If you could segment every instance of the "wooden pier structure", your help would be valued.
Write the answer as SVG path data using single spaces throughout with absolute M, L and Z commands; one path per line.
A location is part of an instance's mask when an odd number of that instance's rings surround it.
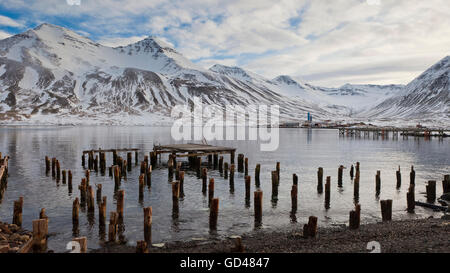
M 208 162 L 212 160 L 212 157 L 214 157 L 214 166 L 218 165 L 216 161 L 217 161 L 218 155 L 223 154 L 230 154 L 230 164 L 234 164 L 234 161 L 236 148 L 230 147 L 217 146 L 202 144 L 189 143 L 187 144 L 182 144 L 160 145 L 155 145 L 153 151 L 153 155 L 151 152 L 151 156 L 155 157 L 162 154 L 168 154 L 172 155 L 173 160 L 177 157 L 188 157 L 190 162 L 195 160 L 196 158 L 206 156 L 208 157 Z
M 409 136 L 418 137 L 440 137 L 438 138 L 450 137 L 450 136 L 444 132 L 450 132 L 450 127 L 449 129 L 437 128 L 419 128 L 409 127 L 405 128 L 389 127 L 338 127 L 339 135 L 344 136 L 369 137 L 371 132 L 373 137 L 383 137 L 388 138 L 391 134 L 393 138 L 397 138 L 400 135 L 405 137 Z

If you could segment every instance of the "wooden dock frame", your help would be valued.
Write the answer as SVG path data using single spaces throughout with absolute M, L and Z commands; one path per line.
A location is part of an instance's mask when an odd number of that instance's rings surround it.
M 117 152 L 135 152 L 135 160 L 137 165 L 138 159 L 138 151 L 141 149 L 135 148 L 126 148 L 108 149 L 104 149 L 98 148 L 100 149 L 84 150 L 82 153 L 82 164 L 84 168 L 85 164 L 84 166 L 85 160 L 85 154 L 92 154 L 92 156 L 97 153 L 98 155 L 99 153 L 100 160 L 105 160 L 106 162 L 106 158 L 104 158 L 102 159 L 100 155 L 102 153 L 107 153 L 109 152 L 114 154 L 112 155 L 117 155 Z M 88 164 L 88 168 L 86 169 L 90 169 Z M 113 162 L 113 166 L 115 163 L 116 162 Z M 106 170 L 106 166 L 105 164 L 105 168 Z
M 213 155 L 226 154 L 230 154 L 230 164 L 234 164 L 236 148 L 229 147 L 217 146 L 202 144 L 189 143 L 187 144 L 182 144 L 160 145 L 155 145 L 153 149 L 153 153 L 156 157 L 163 154 L 171 154 L 173 158 L 181 157 L 185 157 L 192 158 L 188 161 L 195 163 L 195 158 L 200 157 Z
M 371 132 L 374 138 L 378 138 L 380 136 L 384 138 L 389 138 L 389 135 L 392 134 L 392 138 L 394 139 L 401 135 L 405 137 L 409 136 L 418 137 L 437 137 L 439 138 L 450 137 L 450 135 L 444 133 L 450 131 L 450 129 L 436 128 L 407 128 L 385 127 L 339 127 L 339 136 L 352 136 L 361 137 L 361 133 L 365 137 L 369 137 Z

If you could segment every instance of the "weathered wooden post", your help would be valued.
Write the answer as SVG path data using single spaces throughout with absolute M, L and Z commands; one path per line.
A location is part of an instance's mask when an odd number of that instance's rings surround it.
M 12 223 L 20 227 L 22 226 L 22 222 L 23 206 L 23 198 L 21 195 L 18 200 L 14 201 L 13 212 L 13 219 Z
M 208 159 L 207 164 L 208 168 L 211 168 L 212 166 L 212 154 L 209 154 L 207 157 L 207 161 Z
M 66 170 L 62 170 L 62 183 L 65 184 L 66 184 Z
M 179 181 L 174 181 L 176 182 L 172 182 L 172 201 L 173 199 L 172 205 L 173 203 L 172 212 L 172 217 L 174 218 L 178 218 L 179 212 L 179 199 L 180 185 Z
M 121 183 L 121 179 L 120 170 L 118 165 L 115 165 L 113 166 L 114 174 L 115 188 L 117 189 L 119 188 Z
M 80 203 L 78 197 L 73 201 L 72 219 L 73 227 L 73 232 L 76 233 L 77 233 L 79 222 L 79 215 Z
M 229 180 L 230 190 L 231 193 L 234 193 L 234 181 L 235 165 L 233 164 L 231 164 L 230 171 L 230 176 Z
M 34 220 L 32 221 L 33 231 L 33 244 L 32 248 L 35 253 L 42 253 L 46 251 L 47 250 L 47 246 L 48 224 L 48 219 L 40 219 L 38 220 Z
M 397 180 L 396 188 L 399 189 L 401 188 L 401 174 L 400 165 L 398 169 L 396 172 L 396 182 Z
M 411 166 L 410 179 L 410 184 L 415 185 L 415 173 L 414 166 Z
M 201 157 L 197 157 L 196 160 L 196 166 L 197 178 L 201 178 Z
M 172 181 L 173 179 L 174 170 L 173 172 L 174 165 L 174 162 L 173 155 L 171 154 L 169 155 L 168 164 L 168 177 L 169 181 Z
M 444 180 L 442 181 L 443 193 L 443 194 L 450 193 L 450 175 L 444 175 Z
M 50 171 L 50 161 L 48 156 L 45 156 L 46 173 L 47 176 Z M 0 157 L 1 159 L 1 155 Z
M 118 190 L 117 203 L 117 207 L 116 205 L 118 215 L 118 219 L 119 221 L 124 218 L 123 217 L 124 203 L 125 190 L 120 190 L 119 192 Z
M 148 245 L 145 241 L 141 240 L 139 241 L 137 241 L 136 249 L 136 253 L 142 254 L 145 253 L 149 253 L 148 246 Z
M 180 196 L 182 199 L 185 195 L 184 194 L 184 175 L 185 175 L 184 171 L 180 171 L 179 177 L 180 187 Z
M 56 170 L 57 168 L 56 177 L 57 181 L 60 181 L 61 177 L 61 171 L 60 164 L 59 160 L 56 160 Z
M 255 170 L 255 186 L 259 188 L 260 186 L 260 171 L 261 165 L 259 164 L 257 164 Z
M 126 181 L 127 177 L 127 161 L 125 160 L 122 161 L 122 166 L 121 173 Z
M 325 208 L 328 209 L 330 208 L 330 201 L 331 185 L 331 177 L 329 176 L 328 175 L 326 179 L 325 190 Z
M 350 170 L 350 176 L 353 181 L 354 175 L 354 167 L 352 163 Z
M 117 151 L 115 150 L 113 150 L 113 165 L 117 165 L 117 160 L 118 156 L 117 155 Z
M 113 166 L 110 166 L 109 169 L 109 176 L 112 177 L 113 177 Z
M 214 154 L 213 155 L 213 168 L 215 171 L 218 167 L 218 154 L 216 153 Z
M 245 157 L 244 162 L 244 175 L 247 176 L 248 176 L 248 159 L 249 158 Z
M 222 176 L 223 172 L 223 164 L 224 164 L 223 160 L 223 156 L 220 156 L 219 159 L 219 164 L 218 169 L 219 167 L 219 172 Z
M 39 219 L 48 219 L 48 215 L 47 217 L 45 208 L 41 208 L 39 215 Z
M 318 169 L 318 181 L 317 190 L 319 194 L 322 194 L 323 192 L 323 169 L 324 168 L 320 167 Z
M 293 184 L 292 186 L 291 193 L 291 201 L 292 209 L 291 211 L 294 215 L 297 211 L 298 193 L 298 186 L 297 184 Z
M 228 179 L 228 164 L 226 161 L 224 164 L 224 179 Z
M 106 225 L 106 212 L 107 200 L 107 196 L 103 196 L 102 199 L 101 203 L 99 205 L 99 226 L 101 227 L 105 227 Z
M 407 194 L 407 209 L 408 213 L 414 213 L 415 209 L 415 186 L 414 184 L 410 184 Z
M 277 162 L 276 165 L 276 172 L 278 179 L 278 183 L 280 180 L 280 162 Z
M 96 187 L 96 197 L 97 203 L 100 203 L 102 199 L 102 184 L 97 184 Z
M 143 207 L 144 215 L 144 239 L 148 246 L 151 246 L 152 238 L 152 207 L 145 207 L 144 209 Z
M 138 165 L 139 161 L 138 156 L 138 152 L 139 151 L 135 150 L 135 165 Z M 153 166 L 153 163 L 152 164 Z
M 129 152 L 127 154 L 127 170 L 129 173 L 132 169 L 132 154 L 133 153 Z
M 87 194 L 88 196 L 88 203 L 87 201 L 88 208 L 88 212 L 93 213 L 95 209 L 94 192 L 92 186 L 88 186 Z
M 152 165 L 150 165 L 147 169 L 146 179 L 146 183 L 149 188 L 151 187 L 152 179 Z
M 230 154 L 230 165 L 233 164 L 235 164 L 235 151 L 231 151 Z
M 181 169 L 182 164 L 181 162 L 177 162 L 175 170 L 175 180 L 179 180 L 179 173 Z
M 97 172 L 98 172 L 98 168 L 99 166 L 98 162 L 99 160 L 98 155 L 96 155 L 94 161 L 94 171 Z
M 344 166 L 342 165 L 340 165 L 338 169 L 338 187 L 342 187 L 343 186 L 342 182 L 343 178 L 343 172 Z
M 146 167 L 146 162 L 144 161 L 142 161 L 140 167 L 140 172 L 141 174 L 145 173 Z
M 277 171 L 272 171 L 271 175 L 272 181 L 272 201 L 275 202 L 278 200 L 278 186 L 279 184 Z
M 56 158 L 53 157 L 51 163 L 52 173 L 52 177 L 55 178 L 56 176 Z
M 262 223 L 262 202 L 263 192 L 259 190 L 258 190 L 254 192 L 254 212 L 255 222 L 257 225 Z
M 141 174 L 139 177 L 139 200 L 142 201 L 144 197 L 144 174 Z
M 356 173 L 359 173 L 360 171 L 360 162 L 357 162 L 356 165 Z
M 247 175 L 246 177 L 245 175 L 245 199 L 246 203 L 249 203 L 250 199 L 251 180 L 251 177 Z
M 436 181 L 430 181 L 432 180 L 428 181 L 428 185 L 426 185 L 426 189 L 427 199 L 428 202 L 433 203 L 436 201 Z
M 202 171 L 202 193 L 205 194 L 206 194 L 207 188 L 206 190 L 207 186 L 207 168 L 203 168 Z
M 86 201 L 87 187 L 86 178 L 82 178 L 81 183 L 79 186 L 80 194 L 80 203 L 82 207 L 85 207 Z
M 238 172 L 244 172 L 244 154 L 240 153 L 242 154 L 238 154 Z
M 156 167 L 157 163 L 157 152 L 155 151 L 151 152 L 150 153 L 150 158 L 151 162 L 150 160 L 152 166 L 155 167 Z
M 387 221 L 391 221 L 392 219 L 392 200 L 381 200 L 380 203 L 381 207 L 382 219 L 383 222 Z
M 378 196 L 380 195 L 381 185 L 381 171 L 379 170 L 378 169 L 375 177 L 376 185 L 376 195 Z
M 115 242 L 116 240 L 116 236 L 118 229 L 118 213 L 113 211 L 111 212 L 110 213 L 110 218 L 108 234 L 108 240 L 111 242 Z
M 349 221 L 349 228 L 352 229 L 358 229 L 360 226 L 360 212 L 361 208 L 360 204 L 356 204 L 355 206 L 355 210 L 351 211 L 350 210 Z
M 217 228 L 218 217 L 219 209 L 219 199 L 217 198 L 213 198 L 211 203 L 210 210 L 210 215 L 209 220 L 210 230 L 216 230 Z M 234 164 L 233 165 L 234 167 Z
M 68 185 L 69 193 L 73 192 L 72 191 L 72 174 L 71 170 L 68 170 Z
M 309 219 L 308 224 L 305 224 L 303 228 L 303 236 L 306 238 L 315 238 L 317 234 L 317 224 L 318 218 L 314 216 L 310 216 Z
M 214 178 L 210 178 L 208 188 L 208 205 L 210 208 L 212 200 L 214 197 Z
M 86 170 L 85 173 L 86 182 L 86 186 L 89 186 L 90 178 L 90 170 Z
M 293 185 L 298 185 L 298 177 L 294 172 L 293 177 Z
M 82 163 L 82 167 L 85 168 L 85 155 L 83 152 L 81 157 Z
M 79 249 L 80 252 L 78 253 L 86 253 L 87 251 L 87 237 L 76 237 L 78 238 L 73 238 L 72 241 L 78 242 L 80 248 Z

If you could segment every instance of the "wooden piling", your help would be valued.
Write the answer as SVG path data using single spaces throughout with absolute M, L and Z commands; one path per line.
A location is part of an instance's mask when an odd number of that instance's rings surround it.
M 251 180 L 251 177 L 247 175 L 246 177 L 245 175 L 245 199 L 247 203 L 250 199 Z
M 56 160 L 56 177 L 57 181 L 60 181 L 61 177 L 61 169 L 59 160 Z
M 277 201 L 278 199 L 278 186 L 279 184 L 277 171 L 272 171 L 271 175 L 272 181 L 272 201 Z
M 87 237 L 76 237 L 78 238 L 73 238 L 72 241 L 78 242 L 80 248 L 79 250 L 80 252 L 78 253 L 86 253 L 87 251 Z
M 150 246 L 152 241 L 152 207 L 145 207 L 144 209 L 143 207 L 144 217 L 144 239 L 148 246 Z
M 258 190 L 254 192 L 254 212 L 255 222 L 257 223 L 261 223 L 262 219 L 262 202 L 263 192 L 259 190 Z
M 248 159 L 246 156 L 244 159 L 244 176 L 248 176 Z
M 85 168 L 85 154 L 83 153 L 81 157 L 82 163 L 82 167 Z
M 113 242 L 117 241 L 116 240 L 116 236 L 118 229 L 118 213 L 113 211 L 111 212 L 110 213 L 110 219 L 108 233 L 108 241 Z
M 238 172 L 242 173 L 243 171 L 244 173 L 244 154 L 238 154 Z
M 80 205 L 84 207 L 86 201 L 87 187 L 86 178 L 82 178 L 81 183 L 79 186 L 80 194 Z
M 179 181 L 174 181 L 176 182 L 172 182 L 172 201 L 173 199 L 172 206 L 172 215 L 174 218 L 178 218 L 179 210 L 179 199 L 180 185 Z
M 231 164 L 230 169 L 229 182 L 230 188 L 230 192 L 233 193 L 234 193 L 234 185 L 235 169 L 235 165 L 233 164 Z
M 428 202 L 433 203 L 436 201 L 436 181 L 434 181 L 430 180 L 429 182 L 428 180 L 428 185 L 426 185 L 426 189 L 427 199 Z
M 48 215 L 47 217 L 45 208 L 41 208 L 39 215 L 39 219 L 48 219 Z
M 396 172 L 396 188 L 399 189 L 401 188 L 401 173 L 400 166 L 399 166 L 397 171 Z
M 208 168 L 211 168 L 212 166 L 212 154 L 209 154 L 207 158 L 208 160 L 207 164 Z
M 356 208 L 352 211 L 350 211 L 349 220 L 349 228 L 354 230 L 359 228 L 360 226 L 360 214 L 361 208 L 360 204 L 356 204 L 355 207 Z
M 381 200 L 380 203 L 381 207 L 382 219 L 383 222 L 390 221 L 392 220 L 392 200 Z
M 317 234 L 317 224 L 318 218 L 314 216 L 310 216 L 309 219 L 308 224 L 305 224 L 303 228 L 303 234 L 304 238 L 315 238 Z
M 144 174 L 141 174 L 139 177 L 139 200 L 143 200 L 144 196 L 144 186 L 145 186 L 144 182 L 144 178 L 145 178 Z
M 146 179 L 146 184 L 150 189 L 152 182 L 152 165 L 148 166 L 147 170 Z
M 343 172 L 344 166 L 342 165 L 340 165 L 338 169 L 338 187 L 342 187 L 343 185 Z
M 85 172 L 86 186 L 89 186 L 90 178 L 90 170 L 86 170 Z
M 352 163 L 350 170 L 350 177 L 353 181 L 354 175 L 354 167 Z
M 99 205 L 99 226 L 101 227 L 105 227 L 106 225 L 106 212 L 107 200 L 107 196 L 103 196 L 102 199 L 101 203 Z
M 52 173 L 52 177 L 55 178 L 56 176 L 56 158 L 53 157 L 51 163 Z
M 78 229 L 79 221 L 79 214 L 80 204 L 78 196 L 73 202 L 72 219 L 73 226 L 73 230 L 74 232 Z
M 137 241 L 136 249 L 136 253 L 140 253 L 141 254 L 145 253 L 149 253 L 148 246 L 148 245 L 145 241 L 141 240 L 139 241 Z
M 118 220 L 123 219 L 124 202 L 125 190 L 120 190 L 118 191 L 117 200 L 117 207 L 116 205 L 118 216 Z
M 99 160 L 98 155 L 96 155 L 94 161 L 94 171 L 97 172 L 98 172 L 99 165 L 98 162 Z
M 97 186 L 96 184 L 96 199 L 98 203 L 100 203 L 102 199 L 102 184 L 98 184 Z
M 211 203 L 210 210 L 209 224 L 211 230 L 216 230 L 217 228 L 218 217 L 219 209 L 219 199 L 217 198 L 213 198 Z M 234 167 L 234 164 L 233 165 Z
M 293 184 L 292 186 L 291 193 L 291 211 L 294 215 L 297 211 L 298 193 L 298 186 L 297 184 Z
M 65 184 L 66 184 L 66 170 L 62 170 L 62 183 Z
M 135 154 L 135 165 L 138 165 L 139 160 L 138 157 L 138 152 L 136 149 Z M 152 164 L 153 166 L 153 163 Z
M 172 181 L 173 180 L 174 170 L 174 155 L 170 154 L 169 156 L 168 163 L 168 177 L 169 181 Z
M 410 177 L 410 184 L 415 185 L 415 173 L 414 166 L 411 166 Z
M 407 194 L 407 209 L 408 213 L 414 213 L 415 209 L 415 186 L 414 184 L 410 184 Z
M 127 154 L 127 170 L 129 173 L 132 169 L 132 154 L 133 153 L 129 152 Z
M 320 167 L 318 169 L 318 181 L 317 190 L 319 194 L 322 194 L 323 192 L 323 169 L 324 168 Z
M 255 186 L 259 188 L 260 186 L 260 171 L 261 165 L 259 164 L 257 164 L 255 168 Z
M 184 171 L 180 171 L 179 177 L 180 187 L 180 196 L 182 199 L 185 195 L 184 194 L 184 175 L 185 175 Z
M 443 193 L 443 194 L 450 193 L 450 175 L 444 175 L 444 180 L 442 181 Z
M 330 208 L 330 203 L 331 185 L 331 177 L 329 176 L 326 177 L 325 192 L 325 208 L 328 209 Z
M 206 190 L 207 186 L 207 170 L 208 169 L 204 168 L 202 170 L 202 193 L 205 194 L 206 194 L 207 188 Z
M 276 165 L 276 175 L 277 173 L 278 183 L 280 180 L 280 162 L 277 162 Z
M 216 152 L 213 156 L 213 168 L 215 171 L 218 167 L 218 155 Z
M 21 195 L 18 200 L 14 201 L 13 212 L 13 219 L 12 223 L 20 227 L 22 226 L 22 222 L 23 206 L 23 198 Z
M 298 177 L 294 172 L 293 177 L 293 185 L 298 185 Z
M 201 178 L 201 157 L 197 157 L 196 162 L 196 166 L 197 178 Z
M 228 164 L 226 161 L 224 164 L 224 179 L 228 179 Z
M 208 205 L 210 208 L 212 200 L 214 197 L 214 178 L 210 178 L 208 188 Z
M 48 156 L 45 156 L 46 173 L 47 176 L 50 171 L 50 160 Z M 1 159 L 1 155 L 0 157 Z
M 356 172 L 356 175 L 354 181 L 354 197 L 355 201 L 358 201 L 355 203 L 358 203 L 359 197 L 359 185 L 360 177 L 359 172 Z
M 92 186 L 88 186 L 87 192 L 88 202 L 87 201 L 88 208 L 88 212 L 93 213 L 95 209 L 94 192 L 93 188 Z
M 381 171 L 379 170 L 378 169 L 375 177 L 376 187 L 375 186 L 376 190 L 376 195 L 378 196 L 380 195 L 381 185 Z
M 48 224 L 48 219 L 41 219 L 37 220 L 33 220 L 32 222 L 33 230 L 33 247 L 32 245 L 33 252 L 38 253 L 42 253 L 46 251 L 47 250 L 47 246 Z
M 219 164 L 218 169 L 219 167 L 219 172 L 222 176 L 223 172 L 223 164 L 224 164 L 223 160 L 223 156 L 220 156 L 219 159 Z

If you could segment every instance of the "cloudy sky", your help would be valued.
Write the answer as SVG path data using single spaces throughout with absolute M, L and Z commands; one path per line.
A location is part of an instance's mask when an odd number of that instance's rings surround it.
M 1 0 L 0 5 L 0 39 L 46 22 L 66 27 L 105 45 L 116 46 L 132 43 L 151 35 L 158 36 L 174 45 L 177 50 L 193 61 L 207 68 L 216 63 L 241 67 L 270 78 L 283 74 L 289 75 L 297 79 L 325 86 L 339 86 L 346 83 L 371 83 L 376 84 L 407 83 L 437 61 L 450 54 L 450 6 L 448 0 L 274 0 L 227 0 L 223 1 L 201 0 L 169 1 L 149 0 Z

